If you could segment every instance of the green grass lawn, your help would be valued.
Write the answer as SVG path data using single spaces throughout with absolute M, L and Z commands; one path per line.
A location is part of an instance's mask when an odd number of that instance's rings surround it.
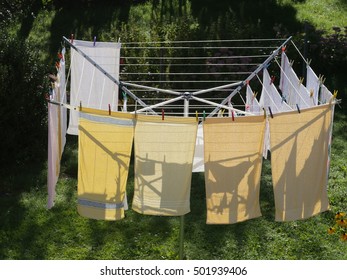
M 77 148 L 76 137 L 69 136 L 62 162 L 62 171 L 57 187 L 57 196 L 55 208 L 46 211 L 46 165 L 28 166 L 18 171 L 20 175 L 12 174 L 2 175 L 2 184 L 7 185 L 8 192 L 0 195 L 0 259 L 179 259 L 179 243 L 180 217 L 167 217 L 145 216 L 128 209 L 125 219 L 114 222 L 98 221 L 84 218 L 78 215 L 76 202 Z M 270 161 L 264 160 L 260 196 L 263 217 L 232 225 L 206 225 L 204 177 L 202 173 L 193 173 L 191 197 L 191 212 L 185 216 L 185 227 L 184 251 L 186 259 L 347 259 L 347 243 L 340 240 L 338 235 L 329 235 L 326 230 L 333 225 L 335 211 L 347 211 L 347 143 L 346 138 L 347 124 L 345 115 L 337 114 L 334 126 L 334 135 L 329 186 L 329 196 L 332 210 L 302 221 L 280 223 L 274 221 L 274 203 L 271 178 Z M 133 167 L 131 166 L 127 188 L 130 203 L 133 193 Z M 18 184 L 27 190 L 17 194 L 15 190 Z
M 333 27 L 343 28 L 347 26 L 347 2 L 343 0 L 307 0 L 303 1 L 285 0 L 278 0 L 279 3 L 281 3 L 293 6 L 297 10 L 297 14 L 296 16 L 299 21 L 303 22 L 307 21 L 314 25 L 314 27 L 318 29 L 327 31 L 329 33 L 333 32 Z

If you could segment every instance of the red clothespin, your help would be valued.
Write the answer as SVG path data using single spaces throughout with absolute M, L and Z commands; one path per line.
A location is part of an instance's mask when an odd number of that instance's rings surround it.
M 246 85 L 249 85 L 249 80 L 247 80 L 245 81 Z
M 63 57 L 62 53 L 58 52 L 57 57 L 58 55 L 59 60 L 63 59 Z
M 60 63 L 58 62 L 57 61 L 55 65 L 58 70 L 60 67 Z
M 96 36 L 94 36 L 93 43 L 94 48 L 96 44 Z
M 274 83 L 275 79 L 275 76 L 271 76 L 271 78 L 270 85 Z
M 110 116 L 111 114 L 111 106 L 112 105 L 108 104 L 108 112 Z
M 283 46 L 281 50 L 283 51 L 281 52 L 285 52 L 286 50 L 286 46 Z
M 162 120 L 164 120 L 164 110 L 163 108 L 161 114 L 162 112 Z
M 233 122 L 235 120 L 234 116 L 234 112 L 235 111 L 231 110 L 232 120 Z
M 73 44 L 74 38 L 74 34 L 71 34 L 71 36 L 70 40 L 71 44 Z

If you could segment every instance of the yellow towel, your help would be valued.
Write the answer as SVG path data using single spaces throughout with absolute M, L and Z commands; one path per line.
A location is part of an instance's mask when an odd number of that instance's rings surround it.
M 193 159 L 197 130 L 197 123 L 195 118 L 185 118 L 165 117 L 165 121 L 158 116 L 148 116 L 138 115 L 136 124 L 134 141 L 135 145 L 135 182 L 133 202 L 132 207 L 136 212 L 144 214 L 153 215 L 173 216 L 182 215 L 190 212 L 190 191 Z
M 329 104 L 308 109 L 302 110 L 300 114 L 296 111 L 277 114 L 274 117 L 269 119 L 270 123 L 271 162 L 276 212 L 275 221 L 290 221 L 300 219 L 304 219 L 329 209 L 329 204 L 327 194 L 327 171 L 329 134 L 332 123 L 332 105 Z
M 124 218 L 124 199 L 130 160 L 133 139 L 134 123 L 133 115 L 126 113 L 117 113 L 113 112 L 111 116 L 107 116 L 108 112 L 96 110 L 85 110 L 80 113 L 79 124 L 79 150 L 78 173 L 78 210 L 79 214 L 85 217 L 97 219 L 112 220 L 118 220 Z
M 263 116 L 248 116 L 246 117 L 237 117 L 233 122 L 231 118 L 209 118 L 203 123 L 204 141 L 205 179 L 207 211 L 207 224 L 230 224 L 261 216 L 259 201 L 260 180 L 262 160 L 263 137 L 265 125 L 265 121 Z

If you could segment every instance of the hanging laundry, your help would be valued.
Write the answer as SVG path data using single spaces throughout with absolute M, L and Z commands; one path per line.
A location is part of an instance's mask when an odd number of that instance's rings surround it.
M 260 107 L 265 108 L 269 114 L 269 107 L 270 107 L 273 114 L 280 112 L 289 111 L 293 110 L 292 109 L 281 96 L 277 90 L 271 79 L 271 78 L 266 68 L 264 68 L 263 73 L 263 86 L 260 99 L 259 102 Z
M 124 206 L 126 187 L 128 174 L 133 140 L 134 122 L 134 116 L 128 113 L 121 113 L 113 112 L 109 117 L 107 111 L 91 110 L 84 109 L 80 114 L 79 127 L 79 147 L 78 170 L 78 211 L 81 216 L 95 219 L 110 220 L 118 220 L 124 218 Z
M 315 105 L 313 96 L 311 97 L 309 91 L 302 83 L 296 74 L 293 68 L 290 63 L 288 58 L 284 51 L 282 53 L 281 60 L 281 69 L 280 84 L 280 88 L 282 92 L 282 96 L 287 103 L 292 107 L 290 108 L 296 109 L 296 106 L 299 106 L 299 108 L 306 108 L 311 107 Z
M 311 96 L 312 93 L 313 103 L 314 105 L 318 105 L 318 97 L 320 85 L 320 81 L 319 79 L 313 70 L 308 64 L 307 66 L 306 85 L 307 90 L 308 90 Z
M 259 201 L 260 180 L 262 161 L 262 152 L 265 121 L 263 116 L 247 116 L 235 118 L 234 121 L 230 118 L 209 118 L 203 123 L 204 135 L 205 180 L 206 189 L 207 219 L 207 224 L 230 224 L 243 221 L 261 216 Z
M 305 219 L 329 209 L 329 205 L 327 193 L 327 181 L 328 177 L 327 170 L 330 131 L 332 126 L 332 113 L 333 105 L 329 104 L 302 110 L 300 114 L 296 111 L 277 114 L 274 118 L 269 119 L 270 124 L 271 144 L 271 163 L 275 203 L 276 212 L 275 217 L 276 221 L 291 221 L 301 219 Z
M 203 125 L 201 124 L 198 125 L 196 143 L 194 156 L 193 163 L 193 168 L 192 172 L 204 172 L 204 150 L 203 129 Z
M 252 90 L 249 84 L 247 84 L 246 91 L 246 98 L 245 111 L 253 113 L 257 115 L 260 114 L 262 114 L 262 109 L 257 99 L 256 98 L 255 94 Z
M 59 133 L 58 114 L 59 107 L 48 102 L 48 158 L 47 183 L 48 197 L 47 208 L 49 209 L 54 206 L 54 202 L 56 195 L 56 186 L 58 179 L 60 171 L 60 158 L 59 141 L 60 137 Z
M 70 104 L 73 106 L 79 106 L 81 102 L 83 107 L 106 110 L 109 103 L 111 106 L 111 111 L 118 111 L 118 86 L 116 85 L 107 77 L 79 53 L 75 49 L 71 48 L 71 83 Z M 74 46 L 87 55 L 113 77 L 118 80 L 119 78 L 120 43 L 98 42 L 93 42 L 77 40 L 73 41 Z M 69 134 L 78 135 L 78 111 L 71 110 L 68 132 Z
M 322 84 L 321 89 L 319 100 L 319 103 L 322 104 L 326 104 L 330 102 L 333 96 L 333 95 L 325 85 L 323 85 Z
M 47 208 L 49 209 L 53 207 L 56 194 L 56 186 L 60 171 L 60 163 L 66 142 L 67 120 L 67 109 L 62 106 L 58 106 L 48 103 L 48 168 L 47 181 L 48 197 Z M 65 84 L 65 49 L 63 49 L 61 58 L 58 64 L 57 72 L 55 80 L 53 84 L 52 95 L 48 98 L 52 101 L 55 101 L 61 103 L 66 103 Z
M 266 110 L 267 113 L 272 115 L 281 112 L 287 111 L 291 111 L 292 109 L 285 101 L 280 95 L 272 81 L 270 76 L 266 68 L 264 68 L 263 73 L 263 86 L 261 96 L 259 101 L 259 105 Z M 270 133 L 268 123 L 266 123 L 265 133 L 264 140 L 263 154 L 264 158 L 267 158 L 268 151 L 270 151 Z
M 197 131 L 197 123 L 195 118 L 187 118 L 167 117 L 163 121 L 161 116 L 150 116 L 138 115 L 135 130 L 135 175 L 134 194 L 132 208 L 137 212 L 143 214 L 153 215 L 174 216 L 183 215 L 190 212 L 190 192 L 193 160 Z

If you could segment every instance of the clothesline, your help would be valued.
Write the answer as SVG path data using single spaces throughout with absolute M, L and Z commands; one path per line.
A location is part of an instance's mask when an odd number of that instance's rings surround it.
M 198 56 L 200 57 L 195 56 L 177 57 L 178 56 L 172 57 L 174 56 L 156 57 L 150 56 L 145 57 L 141 57 L 141 59 L 148 60 L 163 60 L 167 59 L 174 60 L 192 60 L 207 59 L 211 60 L 220 59 L 236 59 L 255 58 L 265 58 L 269 56 L 267 55 L 263 54 L 265 55 L 254 55 L 230 56 L 220 56 L 216 57 L 206 56 Z M 124 59 L 139 59 L 139 57 L 135 56 L 122 56 L 119 58 Z
M 195 43 L 209 43 L 214 42 L 212 43 L 219 42 L 217 43 L 224 42 L 255 42 L 260 41 L 258 42 L 275 41 L 283 41 L 284 39 L 277 38 L 272 39 L 266 38 L 259 38 L 255 39 L 228 39 L 222 40 L 224 39 L 218 40 L 190 40 L 182 41 L 184 40 L 170 41 L 150 41 L 130 42 L 122 42 L 123 45 L 145 44 L 156 44 L 160 43 L 165 44 L 173 44 L 190 43 L 188 44 Z

